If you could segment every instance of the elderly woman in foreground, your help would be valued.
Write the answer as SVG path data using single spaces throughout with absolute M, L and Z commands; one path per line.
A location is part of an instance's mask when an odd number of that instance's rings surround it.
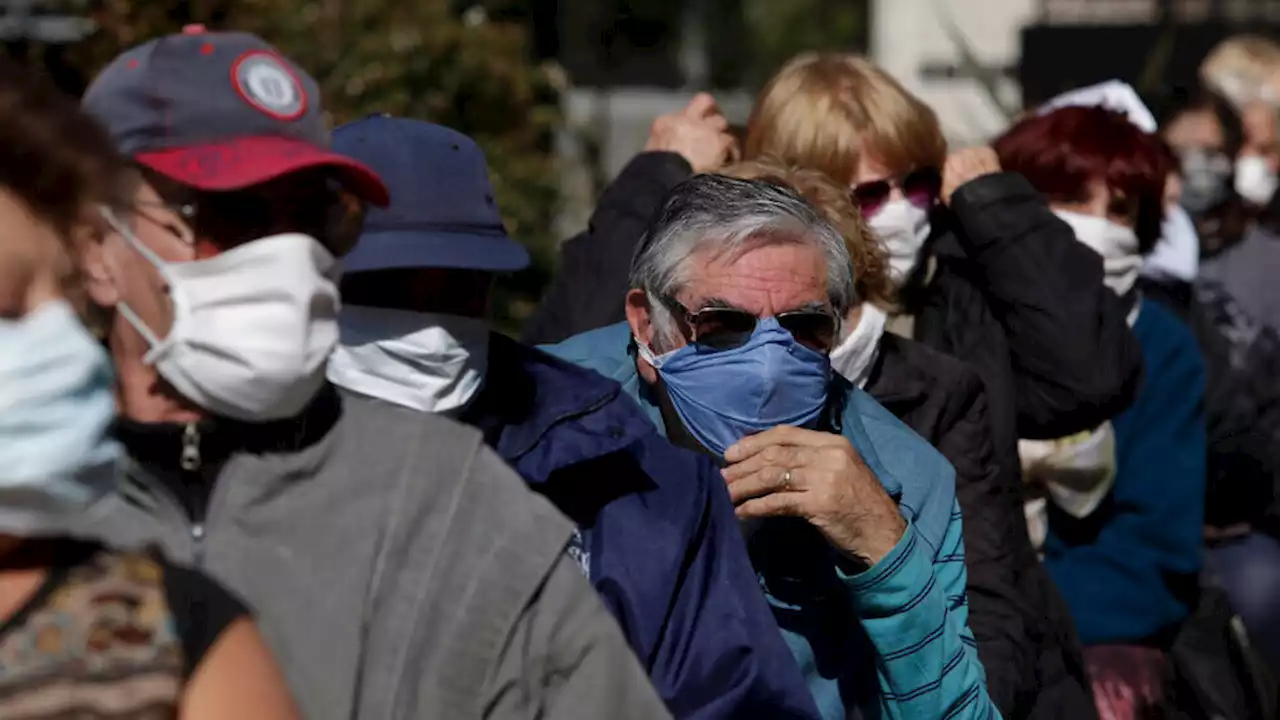
M 573 338 L 550 351 L 619 380 L 673 442 L 711 454 L 724 464 L 723 472 L 748 537 L 751 555 L 779 623 L 825 718 L 844 718 L 857 708 L 870 718 L 987 718 L 995 714 L 967 622 L 963 550 L 952 468 L 939 453 L 860 390 L 832 379 L 828 354 L 839 340 L 840 321 L 857 300 L 849 256 L 841 233 L 794 193 L 767 183 L 703 175 L 680 184 L 668 196 L 641 243 L 625 298 L 627 321 Z

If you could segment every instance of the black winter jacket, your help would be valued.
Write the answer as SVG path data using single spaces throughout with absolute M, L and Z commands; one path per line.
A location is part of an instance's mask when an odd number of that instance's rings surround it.
M 935 213 L 934 232 L 925 251 L 932 262 L 922 262 L 901 293 L 905 311 L 916 316 L 915 339 L 969 363 L 981 376 L 987 388 L 997 441 L 1011 445 L 1015 439 L 1055 439 L 1093 428 L 1129 408 L 1143 376 L 1141 350 L 1127 325 L 1125 304 L 1103 284 L 1101 257 L 1076 240 L 1071 227 L 1054 215 L 1035 188 L 1015 172 L 983 176 L 960 187 L 953 196 L 950 209 Z
M 986 387 L 1001 487 L 1022 487 L 1017 438 L 1051 439 L 1090 429 L 1128 408 L 1143 378 L 1141 351 L 1126 322 L 1126 305 L 1102 283 L 1102 259 L 1075 239 L 1072 229 L 1053 214 L 1037 191 L 1019 174 L 1002 173 L 979 178 L 956 190 L 950 208 L 934 214 L 934 229 L 922 261 L 902 292 L 904 311 L 915 316 L 914 339 L 961 360 L 977 371 Z M 1068 608 L 1059 592 L 1042 572 L 1021 574 L 1018 589 L 1025 603 L 1038 611 L 1038 692 L 1029 711 L 1022 696 L 1008 715 L 1047 718 L 1091 717 L 1096 713 Z M 966 537 L 1008 533 L 1005 543 L 1030 549 L 1025 527 L 984 530 L 970 525 L 1002 525 L 1002 521 L 977 511 L 965 513 Z
M 1013 366 L 1006 348 L 1003 362 L 988 362 L 988 370 L 1000 375 L 1002 422 L 990 421 L 997 463 L 995 472 L 983 465 L 980 445 L 948 454 L 958 471 L 957 494 L 965 515 L 966 558 L 971 592 L 978 598 L 970 617 L 987 675 L 990 693 L 1006 717 L 1074 718 L 1094 715 L 1072 626 L 1063 601 L 1031 553 L 1020 504 L 988 503 L 984 496 L 1014 498 L 1020 490 L 1016 448 Z M 567 241 L 561 248 L 561 268 L 544 302 L 526 330 L 526 342 L 558 342 L 573 335 L 621 320 L 631 258 L 649 221 L 667 191 L 691 174 L 690 166 L 676 154 L 646 152 L 634 158 L 602 196 L 587 231 Z M 1013 293 L 1012 302 L 998 303 L 1003 318 L 1013 315 L 1015 325 L 1038 333 L 1017 348 L 1033 353 L 1037 343 L 1045 345 L 1046 360 L 1029 363 L 1031 369 L 1047 375 L 1049 388 L 1037 390 L 1027 412 L 1049 435 L 1062 424 L 1042 417 L 1058 411 L 1073 411 L 1081 429 L 1100 423 L 1115 406 L 1128 406 L 1141 368 L 1138 351 L 1114 299 L 1100 308 L 1106 297 L 1088 298 L 1083 312 L 1059 308 L 1058 296 Z M 967 400 L 963 391 L 936 394 L 937 412 L 903 419 L 925 437 L 938 444 L 938 434 L 929 431 L 929 417 L 977 412 L 977 400 Z M 1016 267 L 1019 256 L 996 238 L 979 244 L 996 266 Z M 955 201 L 979 212 L 986 198 L 984 177 L 960 189 Z M 1023 282 L 1000 281 L 997 286 L 1030 286 L 1064 293 L 1065 302 L 1080 301 L 1078 289 L 1059 282 Z M 1051 242 L 1048 255 L 1066 255 L 1066 267 L 1080 266 L 1083 248 L 1068 234 L 1069 248 Z M 1089 372 L 1081 372 L 1076 365 L 1057 375 L 1051 368 L 1054 357 L 1068 362 L 1088 355 Z M 930 287 L 963 291 L 964 284 L 941 279 L 941 285 L 920 283 L 915 297 L 931 300 Z M 1028 305 L 1044 313 L 1046 322 L 1030 322 L 1003 308 Z M 1094 372 L 1093 360 L 1118 356 L 1128 370 Z M 926 329 L 947 327 L 945 307 L 922 314 Z M 980 322 L 993 318 L 984 302 L 958 306 Z M 1065 352 L 1051 343 L 1057 339 L 1082 343 L 1095 352 Z M 1067 227 L 1049 212 L 1032 189 L 1029 196 L 1047 216 L 1055 232 Z M 1083 264 L 1101 285 L 1101 261 L 1085 256 Z M 951 262 L 938 262 L 934 281 L 952 274 Z M 1003 623 L 1019 616 L 1023 619 L 1010 632 Z M 987 322 L 979 328 L 1000 333 L 1001 326 Z M 940 344 L 965 334 L 944 333 Z M 1083 329 L 1064 329 L 1066 323 L 1082 323 Z M 991 400 L 989 414 L 996 415 L 997 400 Z M 945 248 L 944 233 L 933 244 Z M 1000 347 L 1009 347 L 1002 335 L 996 338 Z M 1104 384 L 1115 382 L 1109 397 Z M 955 436 L 963 444 L 966 430 Z M 974 199 L 967 195 L 977 185 Z
M 865 389 L 873 398 L 941 451 L 956 469 L 956 495 L 963 512 L 970 621 L 988 677 L 989 691 L 1005 718 L 1096 718 L 1096 713 L 1085 668 L 1065 603 L 1032 549 L 1024 520 L 1022 493 L 1016 477 L 1000 472 L 994 457 L 995 450 L 985 389 L 977 373 L 964 363 L 915 341 L 885 334 Z
M 589 221 L 589 229 L 562 243 L 559 254 L 559 268 L 539 307 L 524 329 L 522 340 L 531 345 L 558 343 L 580 333 L 624 321 L 624 297 L 628 287 L 631 260 L 651 217 L 658 209 L 665 194 L 673 187 L 692 175 L 691 165 L 678 154 L 666 152 L 644 152 L 634 158 L 604 191 Z

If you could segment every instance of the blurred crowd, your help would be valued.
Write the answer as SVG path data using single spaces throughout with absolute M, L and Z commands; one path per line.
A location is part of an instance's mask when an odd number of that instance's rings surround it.
M 558 273 L 519 341 L 492 329 L 494 278 L 530 263 L 499 217 L 483 153 L 464 133 L 422 120 L 375 115 L 330 130 L 314 78 L 259 37 L 193 26 L 124 51 L 74 100 L 20 67 L 0 62 L 0 719 L 670 718 L 1275 720 L 1280 685 L 1280 233 L 1280 45 L 1253 35 L 1229 38 L 1204 59 L 1197 80 L 1147 99 L 1118 79 L 1071 91 L 1025 113 L 984 147 L 949 148 L 934 111 L 865 57 L 804 53 L 784 65 L 758 95 L 746 126 L 731 126 L 709 94 L 654 120 L 647 145 L 603 192 L 585 230 L 561 244 Z

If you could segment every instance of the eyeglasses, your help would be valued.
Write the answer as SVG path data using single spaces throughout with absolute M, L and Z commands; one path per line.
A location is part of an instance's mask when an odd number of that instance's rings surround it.
M 899 188 L 907 200 L 920 209 L 929 209 L 935 204 L 940 195 L 941 185 L 941 174 L 936 168 L 927 167 L 914 170 L 901 179 L 885 179 L 863 183 L 854 186 L 851 191 L 851 198 L 859 204 L 863 216 L 869 218 L 875 215 L 886 203 L 895 187 Z
M 689 326 L 687 339 L 700 345 L 717 350 L 731 349 L 745 344 L 755 330 L 758 320 L 757 316 L 746 311 L 732 308 L 708 307 L 691 312 L 675 299 L 666 299 L 665 304 Z M 775 316 L 779 325 L 786 330 L 802 345 L 819 352 L 827 353 L 835 346 L 839 323 L 834 313 L 822 311 L 799 310 L 781 313 Z
M 165 223 L 150 215 L 145 216 L 150 220 L 159 223 L 189 244 L 193 242 L 192 236 L 206 238 L 225 248 L 282 232 L 300 232 L 314 237 L 336 254 L 343 254 L 353 246 L 362 229 L 366 205 L 327 176 L 286 177 L 245 191 L 213 192 L 197 192 L 176 202 L 138 203 L 139 208 L 164 208 L 181 217 L 190 228 L 189 232 L 172 223 Z
M 195 237 L 191 227 L 195 214 L 195 206 L 189 203 L 183 204 L 172 204 L 162 200 L 153 201 L 138 200 L 134 201 L 134 212 L 139 216 L 171 234 L 182 243 L 189 247 L 195 245 Z M 152 211 L 167 211 L 183 219 L 186 224 L 168 221 L 167 219 L 154 215 Z

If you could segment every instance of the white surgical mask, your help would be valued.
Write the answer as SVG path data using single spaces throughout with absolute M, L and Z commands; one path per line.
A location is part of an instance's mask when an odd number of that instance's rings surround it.
M 66 532 L 71 521 L 112 490 L 120 448 L 109 436 L 109 427 L 115 415 L 111 363 L 105 351 L 83 327 L 72 309 L 64 300 L 45 303 L 21 320 L 0 320 L 0 533 L 27 536 Z
M 1138 250 L 1138 240 L 1134 230 L 1102 217 L 1067 211 L 1054 210 L 1055 215 L 1071 226 L 1078 241 L 1092 249 L 1103 258 L 1104 274 L 1104 284 L 1120 296 L 1126 295 L 1133 287 L 1144 261 Z
M 905 280 L 917 263 L 920 250 L 931 232 L 928 211 L 904 199 L 888 201 L 875 215 L 868 218 L 868 225 L 887 252 L 891 272 L 895 281 L 900 283 Z
M 1180 204 L 1167 207 L 1162 227 L 1161 236 L 1153 250 L 1145 259 L 1141 272 L 1144 276 L 1192 282 L 1197 278 L 1200 250 L 1198 234 L 1193 221 L 1186 210 Z
M 336 260 L 315 238 L 301 234 L 282 234 L 248 242 L 208 259 L 179 262 L 164 261 L 107 210 L 101 212 L 114 229 L 157 270 L 167 284 L 173 308 L 173 325 L 162 339 L 123 302 L 115 308 L 151 345 L 144 359 L 183 396 L 214 414 L 246 421 L 266 421 L 291 417 L 301 412 L 323 384 L 325 361 L 338 340 L 337 314 L 339 307 Z
M 884 333 L 887 320 L 887 315 L 884 310 L 871 303 L 863 303 L 859 320 L 856 327 L 851 328 L 843 340 L 829 355 L 832 369 L 859 388 L 864 388 L 878 354 L 879 343 Z
M 451 315 L 347 305 L 340 314 L 341 340 L 329 361 L 328 376 L 331 382 L 348 390 L 423 412 L 455 414 L 465 408 L 481 389 L 487 369 L 489 330 L 487 321 Z
M 1276 173 L 1262 156 L 1250 155 L 1238 159 L 1235 166 L 1234 189 L 1246 201 L 1256 206 L 1262 206 L 1268 204 L 1275 193 L 1279 183 Z

